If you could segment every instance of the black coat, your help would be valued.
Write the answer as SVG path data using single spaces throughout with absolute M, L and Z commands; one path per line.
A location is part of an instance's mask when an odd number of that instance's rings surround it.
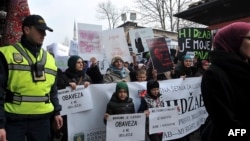
M 250 113 L 249 115 L 250 107 L 250 93 L 249 89 L 250 75 L 250 64 L 245 62 L 241 58 L 234 54 L 226 53 L 225 52 L 213 51 L 210 55 L 210 59 L 212 64 L 210 67 L 203 75 L 201 86 L 202 95 L 203 97 L 205 106 L 208 113 L 210 122 L 209 127 L 204 132 L 205 137 L 203 136 L 207 141 L 212 141 L 227 140 L 231 139 L 239 141 L 249 141 L 250 127 Z M 244 129 L 249 129 L 247 132 L 248 136 L 242 137 L 231 137 L 227 137 L 230 129 Z
M 111 115 L 124 114 L 130 114 L 135 113 L 135 107 L 133 101 L 133 99 L 128 97 L 127 99 L 123 101 L 118 99 L 115 93 L 114 93 L 111 98 L 107 105 L 106 112 L 107 113 Z M 104 120 L 105 125 L 106 124 L 106 120 Z
M 186 77 L 194 77 L 197 71 L 197 69 L 196 68 L 192 66 L 188 68 L 183 65 L 185 64 L 181 64 L 180 66 L 176 68 L 174 75 L 171 76 L 174 78 L 180 78 L 182 76 L 186 75 Z
M 88 82 L 92 83 L 92 80 L 91 79 L 86 73 L 82 72 L 76 72 L 72 71 L 69 69 L 68 68 L 65 72 L 59 71 L 58 75 L 58 79 L 57 86 L 58 90 L 63 89 L 64 89 L 68 86 L 70 82 L 74 82 L 78 85 L 83 85 L 84 83 L 84 82 L 88 81 Z
M 96 65 L 94 66 L 92 66 L 87 69 L 86 73 L 91 79 L 94 85 L 95 84 L 102 84 L 103 82 L 103 76 L 100 71 L 99 67 Z

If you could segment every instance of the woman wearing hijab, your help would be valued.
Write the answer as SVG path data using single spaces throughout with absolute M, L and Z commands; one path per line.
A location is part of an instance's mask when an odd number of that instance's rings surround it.
M 224 27 L 217 32 L 214 38 L 213 43 L 214 50 L 210 53 L 209 57 L 211 64 L 207 71 L 203 74 L 201 86 L 202 95 L 204 100 L 204 104 L 208 113 L 208 121 L 206 125 L 207 127 L 202 132 L 202 141 L 236 140 L 239 141 L 250 141 L 249 133 L 250 135 L 250 114 L 248 113 L 250 110 L 250 95 L 249 88 L 250 74 L 250 66 L 249 62 L 250 56 L 250 24 L 243 22 L 235 22 Z M 236 132 L 236 130 L 245 131 L 247 133 L 241 134 Z
M 187 55 L 183 56 L 183 58 L 181 64 L 178 66 L 176 68 L 174 72 L 175 73 L 170 74 L 172 75 L 172 78 L 183 78 L 194 77 L 197 70 L 196 69 L 193 65 L 192 67 L 193 60 L 192 62 L 192 57 L 190 55 Z
M 58 75 L 58 83 L 57 81 L 58 90 L 63 89 L 64 89 L 68 86 L 70 86 L 73 90 L 76 89 L 77 85 L 84 85 L 84 87 L 88 87 L 92 82 L 91 78 L 85 73 L 84 69 L 86 64 L 85 63 L 81 57 L 76 55 L 72 55 L 68 60 L 68 68 L 63 72 L 59 74 Z M 67 120 L 67 115 L 64 115 L 63 117 L 64 121 L 64 125 L 63 126 L 59 131 L 54 131 L 56 132 L 55 134 L 62 132 L 63 135 L 61 141 L 68 141 Z
M 59 76 L 58 84 L 58 88 L 61 89 L 66 88 L 64 87 L 69 86 L 73 89 L 75 89 L 77 85 L 85 85 L 83 86 L 88 87 L 89 84 L 93 82 L 92 81 L 90 77 L 85 73 L 84 69 L 86 64 L 85 63 L 81 57 L 76 55 L 72 55 L 74 56 L 70 56 L 70 58 L 68 60 L 68 67 L 65 71 L 61 76 Z
M 202 76 L 204 72 L 208 69 L 210 64 L 208 60 L 203 60 L 199 62 L 197 62 L 197 72 L 195 74 L 196 77 L 201 76 Z
M 103 79 L 104 83 L 123 82 L 130 82 L 131 80 L 130 75 L 130 71 L 124 66 L 124 62 L 122 58 L 119 56 L 114 56 L 111 61 L 110 67 L 108 68 L 107 72 L 103 77 Z

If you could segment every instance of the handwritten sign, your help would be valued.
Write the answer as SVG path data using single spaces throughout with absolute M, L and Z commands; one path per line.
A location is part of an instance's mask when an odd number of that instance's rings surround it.
M 187 51 L 193 52 L 194 51 L 197 58 L 204 59 L 208 59 L 208 54 L 211 50 L 212 46 L 212 37 L 211 30 L 204 28 L 183 28 L 178 30 L 178 42 L 180 49 L 179 51 L 185 55 Z

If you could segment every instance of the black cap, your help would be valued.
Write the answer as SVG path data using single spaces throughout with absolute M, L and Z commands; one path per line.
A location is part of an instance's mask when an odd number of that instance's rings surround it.
M 33 26 L 40 30 L 47 30 L 53 32 L 53 31 L 54 30 L 47 26 L 47 25 L 42 17 L 38 15 L 31 15 L 27 16 L 24 20 L 22 24 L 23 28 L 25 26 Z

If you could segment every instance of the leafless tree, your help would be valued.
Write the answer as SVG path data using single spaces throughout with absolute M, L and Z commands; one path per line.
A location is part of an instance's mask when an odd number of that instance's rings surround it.
M 109 1 L 99 3 L 98 6 L 97 13 L 98 13 L 97 17 L 100 19 L 104 20 L 108 20 L 109 28 L 110 29 L 111 29 L 115 28 L 118 22 L 120 17 L 121 17 L 121 14 L 119 13 L 117 8 L 108 0 Z
M 160 28 L 164 30 L 176 31 L 181 27 L 185 26 L 189 26 L 194 23 L 179 19 L 179 18 L 173 16 L 173 15 L 182 11 L 185 9 L 187 9 L 189 4 L 192 3 L 192 0 L 135 0 L 137 9 L 139 10 L 135 11 L 142 16 L 141 17 L 140 21 L 142 21 L 144 25 L 145 24 L 154 23 L 155 25 L 160 24 Z

